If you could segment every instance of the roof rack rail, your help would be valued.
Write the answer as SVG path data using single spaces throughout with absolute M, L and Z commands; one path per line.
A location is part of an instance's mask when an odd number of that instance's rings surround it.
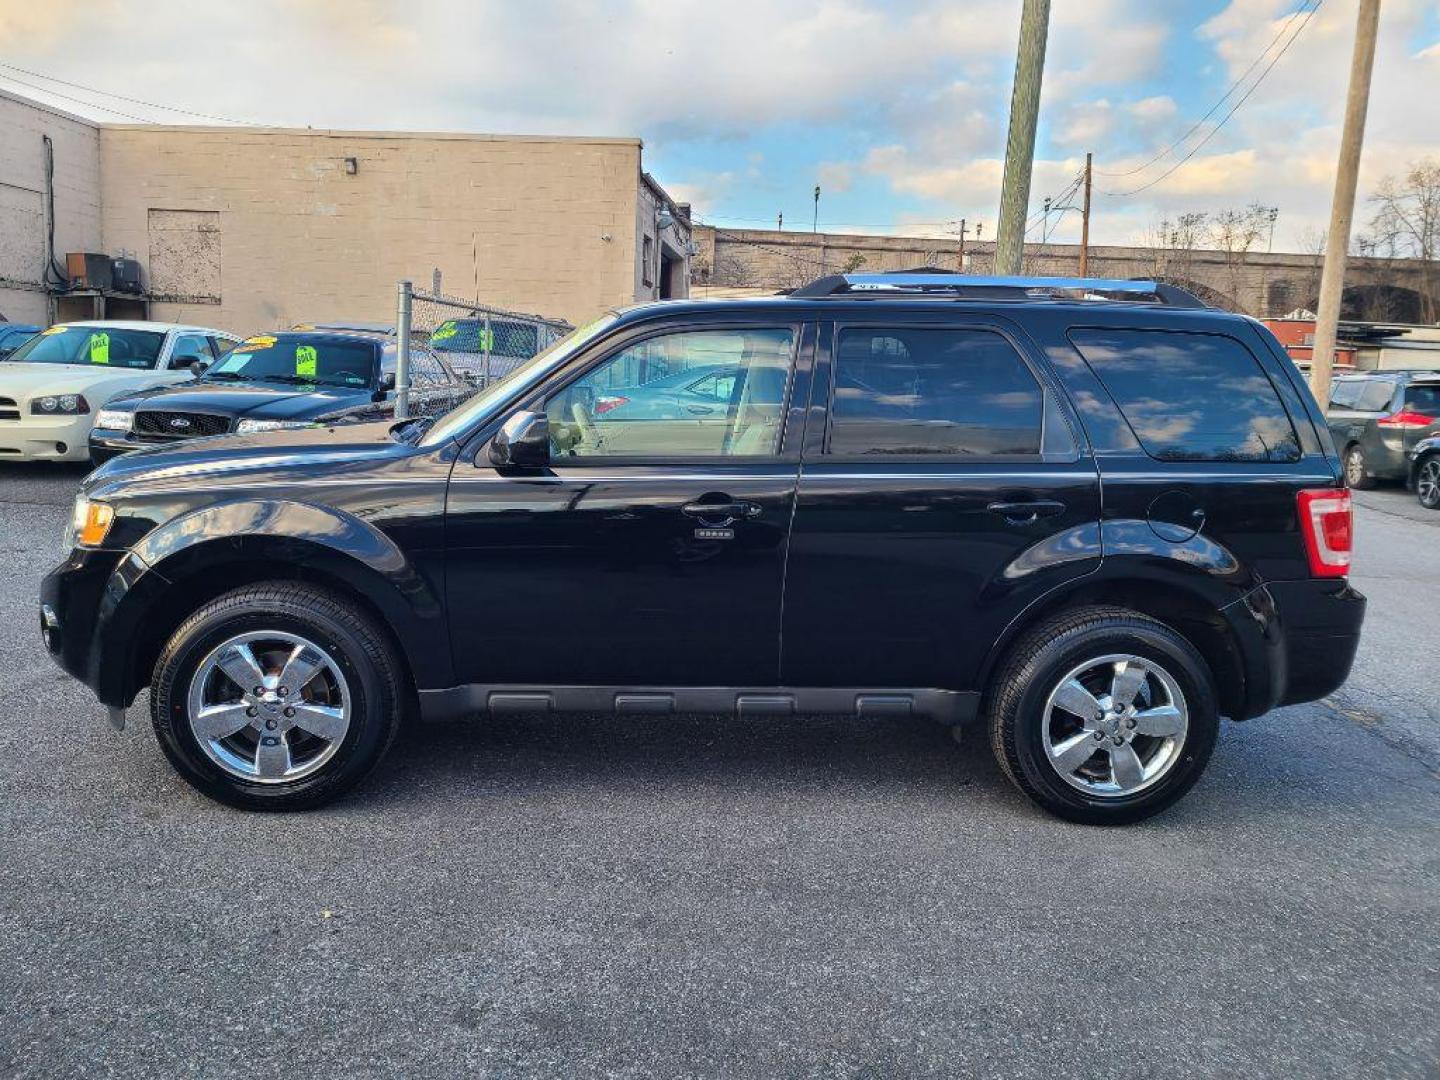
M 1080 298 L 1114 299 L 1121 298 L 1188 308 L 1204 308 L 1209 306 L 1185 289 L 1161 282 L 1122 279 L 967 275 L 953 272 L 893 272 L 889 273 L 855 273 L 822 277 L 788 294 L 798 298 L 859 298 L 904 295 L 927 295 L 957 298 L 1029 300 L 1051 298 L 1074 299 L 1059 294 L 1080 294 Z

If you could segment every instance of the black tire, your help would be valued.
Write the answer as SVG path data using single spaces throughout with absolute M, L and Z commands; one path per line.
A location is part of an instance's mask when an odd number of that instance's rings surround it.
M 335 593 L 305 585 L 274 581 L 241 588 L 207 603 L 182 623 L 170 638 L 157 661 L 151 686 L 151 719 L 163 751 L 181 776 L 203 794 L 232 806 L 249 810 L 290 811 L 311 809 L 333 801 L 357 785 L 381 760 L 397 733 L 404 703 L 400 663 L 386 637 L 368 615 Z M 188 690 L 192 678 L 205 657 L 221 642 L 240 633 L 275 630 L 301 635 L 329 653 L 343 673 L 350 690 L 350 724 L 333 755 L 314 773 L 293 781 L 266 783 L 242 779 L 221 768 L 202 750 L 189 722 Z
M 1169 807 L 1195 784 L 1211 756 L 1218 731 L 1219 719 L 1213 678 L 1204 659 L 1183 636 L 1156 620 L 1125 608 L 1090 607 L 1070 610 L 1030 630 L 1010 651 L 992 683 L 985 705 L 992 748 L 1002 770 L 1017 787 L 1048 812 L 1074 822 L 1096 825 L 1121 825 L 1143 820 Z M 1086 661 L 1116 653 L 1130 654 L 1159 663 L 1180 686 L 1189 712 L 1188 728 L 1174 764 L 1152 786 L 1128 795 L 1096 796 L 1067 784 L 1046 756 L 1042 730 L 1047 697 L 1068 671 Z
M 1417 498 L 1423 508 L 1440 511 L 1440 454 L 1432 453 L 1421 460 L 1416 471 Z
M 1377 480 L 1366 472 L 1364 451 L 1359 444 L 1353 444 L 1346 450 L 1344 464 L 1344 476 L 1346 484 L 1352 489 L 1364 491 L 1375 489 Z

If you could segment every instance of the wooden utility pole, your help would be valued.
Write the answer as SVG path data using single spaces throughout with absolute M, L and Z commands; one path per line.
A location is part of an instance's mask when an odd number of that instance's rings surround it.
M 965 244 L 967 232 L 967 224 L 966 219 L 961 218 L 959 228 L 959 237 L 957 269 L 963 274 L 965 267 Z
M 1079 276 L 1083 278 L 1088 276 L 1090 220 L 1091 214 L 1092 177 L 1092 163 L 1093 155 L 1090 151 L 1086 155 L 1084 178 L 1084 192 L 1082 210 L 1082 229 L 1079 262 Z
M 1327 235 L 1311 366 L 1311 388 L 1322 409 L 1326 407 L 1329 397 L 1339 316 L 1343 298 L 1343 287 L 1377 36 L 1380 0 L 1360 0 L 1356 34 L 1329 227 Z
M 995 273 L 1002 275 L 1017 275 L 1021 269 L 1026 221 L 1028 210 L 1039 103 L 1048 31 L 1050 0 L 1024 0 L 1010 113 L 995 252 Z

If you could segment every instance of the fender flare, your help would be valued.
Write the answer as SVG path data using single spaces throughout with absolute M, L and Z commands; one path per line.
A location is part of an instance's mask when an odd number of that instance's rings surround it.
M 131 551 L 168 590 L 241 563 L 274 563 L 304 571 L 298 576 L 336 584 L 359 595 L 388 625 L 419 687 L 449 685 L 453 674 L 445 607 L 439 594 L 406 553 L 376 527 L 344 511 L 297 501 L 246 499 L 209 505 L 172 519 L 146 535 Z M 284 578 L 298 575 L 281 572 L 276 577 Z

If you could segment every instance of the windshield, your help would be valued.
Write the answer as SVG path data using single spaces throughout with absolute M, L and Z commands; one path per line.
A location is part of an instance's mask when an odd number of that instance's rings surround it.
M 304 385 L 370 388 L 376 383 L 377 347 L 373 341 L 291 333 L 251 336 L 207 370 L 201 382 L 264 381 L 292 383 Z
M 491 319 L 488 329 L 482 319 L 477 318 L 447 319 L 430 334 L 429 343 L 435 351 L 466 353 L 490 353 L 497 356 L 522 359 L 534 356 L 539 350 L 538 326 L 530 324 L 500 319 Z
M 7 362 L 22 362 L 77 365 L 132 369 L 150 369 L 154 367 L 164 340 L 164 333 L 158 332 L 100 326 L 58 325 L 45 330 L 25 343 L 7 358 Z
M 536 384 L 566 362 L 575 352 L 614 323 L 618 316 L 611 312 L 591 323 L 577 329 L 528 361 L 519 364 L 502 378 L 468 400 L 465 404 L 442 417 L 424 436 L 421 445 L 436 445 L 454 436 L 484 416 L 502 401 Z

